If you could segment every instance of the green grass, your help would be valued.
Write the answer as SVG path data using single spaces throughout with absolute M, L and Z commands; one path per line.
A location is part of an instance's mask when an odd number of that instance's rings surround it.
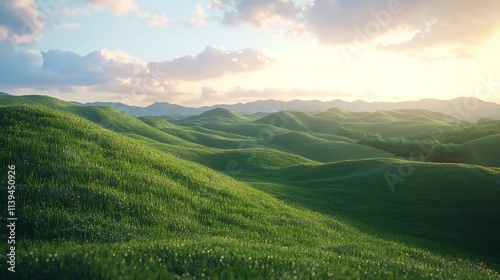
M 249 121 L 250 119 L 235 112 L 227 109 L 219 108 L 213 109 L 196 116 L 187 117 L 182 120 L 184 122 L 200 122 L 204 123 L 206 122 L 223 121 L 238 122 L 245 121 Z
M 310 132 L 331 132 L 331 126 L 336 124 L 325 118 L 313 116 L 311 113 L 301 112 L 284 111 L 282 112 L 274 113 L 255 121 L 257 123 L 264 124 L 268 124 L 284 128 L 295 131 Z
M 307 159 L 299 154 L 303 150 L 317 157 L 337 147 L 346 155 L 356 153 L 359 146 L 326 134 L 299 133 L 270 125 L 242 121 L 181 125 L 155 118 L 136 119 L 109 108 L 83 108 L 50 98 L 20 98 L 8 96 L 0 106 L 1 143 L 0 172 L 7 175 L 7 165 L 16 164 L 17 240 L 18 272 L 14 275 L 7 271 L 6 255 L 0 255 L 0 278 L 34 279 L 117 278 L 146 279 L 206 278 L 217 279 L 239 278 L 326 279 L 378 278 L 389 279 L 500 279 L 498 249 L 500 190 L 500 169 L 469 165 L 420 163 L 379 157 L 359 154 L 362 159 L 323 163 Z M 388 171 L 399 175 L 400 179 L 392 192 L 384 176 Z M 239 163 L 243 171 L 228 177 L 227 162 Z M 247 143 L 239 148 L 217 148 L 225 141 Z M 257 139 L 262 131 L 273 132 L 273 140 Z M 1 176 L 0 190 L 4 195 L 7 190 L 6 176 Z M 413 167 L 413 174 L 401 174 L 401 169 Z M 0 231 L 3 241 L 6 231 Z M 4 241 L 2 251 L 8 251 Z
M 378 133 L 385 137 L 410 137 L 423 134 L 438 128 L 448 127 L 459 122 L 458 120 L 447 115 L 426 110 L 417 110 L 413 109 L 369 112 L 352 112 L 337 108 L 332 109 L 314 114 L 301 112 L 280 112 L 272 114 L 254 122 L 265 124 L 269 124 L 295 131 L 323 133 L 334 133 L 341 127 L 349 128 L 355 130 L 360 130 L 373 133 Z
M 151 126 L 161 130 L 164 129 L 170 129 L 175 127 L 175 125 L 174 125 L 168 121 L 160 117 L 154 116 L 148 116 L 146 117 L 139 117 L 138 119 Z
M 157 117 L 141 117 L 140 120 L 162 131 L 167 134 L 183 139 L 192 143 L 198 144 L 209 147 L 224 149 L 237 149 L 243 141 L 257 142 L 251 138 L 238 135 L 220 135 L 220 133 L 213 133 L 211 130 L 199 131 L 195 128 L 189 127 L 182 127 L 171 124 Z
M 471 164 L 475 164 L 479 165 L 488 166 L 500 167 L 500 134 L 496 134 L 484 137 L 462 144 L 459 146 L 463 154 L 464 162 Z
M 500 233 L 500 206 L 497 201 L 500 194 L 500 169 L 479 167 L 461 164 L 437 164 L 388 159 L 364 159 L 317 165 L 294 166 L 275 171 L 270 171 L 267 177 L 274 179 L 263 182 L 261 189 L 270 193 L 281 199 L 290 199 L 290 201 L 324 213 L 333 214 L 339 218 L 346 217 L 370 228 L 380 227 L 386 230 L 453 245 L 466 249 L 484 253 L 497 254 L 500 247 L 500 242 L 497 237 Z M 384 175 L 388 172 L 397 173 L 401 167 L 407 170 L 412 170 L 412 174 L 397 183 L 392 191 Z
M 389 153 L 370 147 L 353 143 L 348 143 L 341 141 L 332 141 L 320 138 L 301 132 L 291 132 L 289 133 L 279 134 L 270 139 L 270 144 L 277 146 L 285 150 L 310 159 L 322 162 L 329 162 L 340 161 L 348 159 L 354 159 L 380 157 L 394 157 Z

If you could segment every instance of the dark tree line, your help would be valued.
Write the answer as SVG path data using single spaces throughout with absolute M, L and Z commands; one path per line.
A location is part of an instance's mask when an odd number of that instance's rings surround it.
M 475 124 L 471 124 L 459 126 L 444 130 L 444 136 L 443 142 L 446 143 L 462 144 L 473 140 L 491 135 L 500 133 L 500 120 L 496 120 L 489 118 L 481 118 Z
M 384 138 L 377 134 L 361 131 L 357 131 L 343 127 L 338 130 L 337 134 L 350 138 L 357 139 L 359 144 L 365 145 L 389 152 L 400 157 L 411 157 L 422 156 L 425 160 L 433 162 L 451 162 L 458 163 L 463 162 L 461 152 L 457 144 L 453 143 L 441 143 L 437 140 L 429 141 L 412 141 L 405 138 L 389 137 L 391 138 Z

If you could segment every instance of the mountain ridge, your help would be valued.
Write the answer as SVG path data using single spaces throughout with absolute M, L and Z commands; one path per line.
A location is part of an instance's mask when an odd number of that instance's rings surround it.
M 415 101 L 389 102 L 380 102 L 382 101 L 370 102 L 359 100 L 350 102 L 339 99 L 330 101 L 308 100 L 303 100 L 281 101 L 272 99 L 251 101 L 253 102 L 230 104 L 218 104 L 210 106 L 194 107 L 190 107 L 164 102 L 157 102 L 145 107 L 134 106 L 116 102 L 96 102 L 79 104 L 87 106 L 111 106 L 133 116 L 185 116 L 198 115 L 216 108 L 221 108 L 248 115 L 262 112 L 271 113 L 282 111 L 302 111 L 306 112 L 317 111 L 325 111 L 337 107 L 346 110 L 357 112 L 371 112 L 383 110 L 406 109 L 423 109 L 443 113 L 464 120 L 474 122 L 483 117 L 489 117 L 500 119 L 500 104 L 485 101 L 472 97 L 459 97 L 449 100 L 431 99 L 427 98 Z

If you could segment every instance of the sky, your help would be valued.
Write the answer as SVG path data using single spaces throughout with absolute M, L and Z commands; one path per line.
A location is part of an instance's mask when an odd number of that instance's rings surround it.
M 225 104 L 271 99 L 287 101 L 296 99 L 329 101 L 335 99 L 377 101 L 419 100 L 424 98 L 451 99 L 461 96 L 470 96 L 500 103 L 500 1 L 496 0 L 294 0 L 163 0 L 1 0 L 0 5 L 0 91 L 16 95 L 43 94 L 70 101 L 90 102 L 95 101 L 120 102 L 143 107 L 155 102 L 167 102 L 190 106 Z

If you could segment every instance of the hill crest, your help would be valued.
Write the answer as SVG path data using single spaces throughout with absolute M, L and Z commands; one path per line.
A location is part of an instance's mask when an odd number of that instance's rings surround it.
M 189 120 L 193 121 L 211 119 L 221 119 L 229 121 L 248 121 L 249 119 L 236 112 L 227 109 L 221 108 L 214 108 L 214 109 L 204 112 L 196 116 L 192 116 L 185 119 L 183 120 Z

